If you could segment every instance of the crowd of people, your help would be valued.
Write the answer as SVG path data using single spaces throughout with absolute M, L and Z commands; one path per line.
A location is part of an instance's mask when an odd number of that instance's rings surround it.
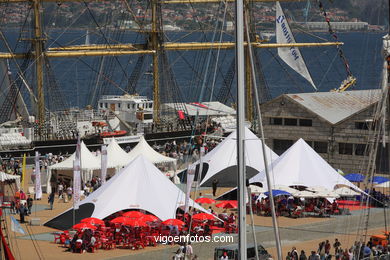
M 27 195 L 22 191 L 24 190 L 19 190 L 17 191 L 16 191 L 13 198 L 10 202 L 10 213 L 14 215 L 14 214 L 18 214 L 20 218 L 20 223 L 25 223 L 25 217 L 31 214 L 32 213 L 33 199 L 31 195 Z
M 379 259 L 379 257 L 387 256 L 382 259 L 390 259 L 390 246 L 385 247 L 381 245 L 374 246 L 372 240 L 371 240 L 365 244 L 357 241 L 350 247 L 344 247 L 343 249 L 341 242 L 336 238 L 332 245 L 329 240 L 324 241 L 320 243 L 317 249 L 312 251 L 308 254 L 302 249 L 299 253 L 296 247 L 292 247 L 292 250 L 288 252 L 286 256 L 286 260 L 326 260 L 330 259 L 343 260 L 368 259 Z

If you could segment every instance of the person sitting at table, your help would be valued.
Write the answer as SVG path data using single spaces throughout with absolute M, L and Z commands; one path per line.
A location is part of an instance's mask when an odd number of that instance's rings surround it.
M 96 241 L 96 239 L 94 235 L 93 234 L 90 240 L 87 249 L 88 247 L 88 251 L 93 252 L 93 248 L 94 248 Z
M 228 223 L 235 223 L 236 218 L 234 214 L 235 213 L 231 213 L 231 214 L 228 219 Z
M 207 223 L 204 227 L 204 235 L 206 236 L 210 236 L 212 232 L 211 231 L 210 227 Z
M 337 211 L 339 211 L 339 207 L 337 202 L 335 199 L 334 202 L 332 204 L 332 212 L 335 213 Z
M 75 248 L 76 242 L 78 238 L 78 234 L 76 233 L 73 237 L 71 241 L 70 242 L 70 246 L 68 250 L 69 251 L 74 252 L 75 250 Z

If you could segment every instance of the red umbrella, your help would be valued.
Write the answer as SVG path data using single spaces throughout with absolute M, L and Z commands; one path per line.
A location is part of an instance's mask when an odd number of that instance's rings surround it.
M 145 221 L 144 221 L 140 219 L 131 218 L 127 218 L 128 220 L 123 224 L 126 225 L 136 227 L 144 227 L 148 226 Z
M 221 208 L 226 208 L 224 209 L 231 208 L 237 208 L 238 206 L 237 201 L 231 200 L 227 200 L 229 201 L 224 201 L 215 205 L 216 207 Z
M 121 216 L 122 217 L 118 217 L 111 220 L 110 223 L 118 223 L 122 224 L 129 220 L 129 218 Z
M 140 218 L 140 219 L 146 222 L 154 222 L 159 220 L 160 219 L 153 215 L 145 215 Z
M 76 229 L 90 229 L 94 230 L 98 228 L 97 227 L 91 224 L 87 223 L 80 223 L 75 225 L 71 228 Z
M 201 221 L 208 220 L 212 220 L 216 217 L 214 215 L 205 213 L 200 213 L 193 215 L 193 217 L 192 218 L 196 220 L 203 220 Z
M 103 220 L 97 218 L 89 217 L 91 218 L 86 218 L 81 220 L 80 222 L 83 223 L 88 223 L 94 225 L 103 225 L 105 224 Z
M 214 204 L 216 201 L 210 198 L 199 198 L 194 201 L 198 203 L 210 204 Z
M 123 217 L 134 218 L 139 218 L 144 216 L 145 214 L 142 213 L 138 211 L 128 211 L 130 212 L 126 212 L 122 214 Z
M 177 219 L 169 219 L 164 221 L 163 220 L 162 224 L 166 225 L 181 226 L 186 224 L 182 221 Z

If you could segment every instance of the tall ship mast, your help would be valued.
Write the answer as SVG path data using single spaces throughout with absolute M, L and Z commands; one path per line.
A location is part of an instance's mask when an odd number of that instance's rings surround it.
M 139 114 L 141 118 L 152 109 L 152 119 L 148 115 L 146 125 L 151 128 L 168 131 L 170 125 L 179 118 L 187 130 L 193 128 L 187 105 L 180 98 L 179 84 L 175 81 L 173 72 L 168 60 L 167 53 L 181 51 L 199 51 L 206 52 L 212 50 L 216 51 L 234 49 L 235 45 L 233 40 L 226 41 L 223 36 L 220 41 L 207 42 L 183 41 L 168 41 L 164 31 L 164 23 L 161 18 L 163 7 L 186 5 L 224 4 L 228 6 L 232 1 L 222 2 L 214 0 L 167 0 L 163 1 L 153 0 L 147 3 L 148 9 L 142 20 L 133 10 L 134 3 L 125 1 L 119 1 L 138 27 L 137 32 L 144 36 L 145 41 L 141 43 L 117 43 L 110 40 L 103 32 L 102 26 L 98 24 L 95 17 L 91 15 L 93 23 L 97 25 L 97 31 L 102 33 L 104 39 L 102 44 L 67 45 L 63 46 L 55 42 L 49 45 L 47 44 L 50 40 L 44 30 L 42 18 L 45 8 L 54 2 L 53 0 L 35 1 L 10 0 L 12 1 L 0 1 L 6 8 L 16 4 L 25 4 L 30 14 L 30 22 L 34 26 L 29 38 L 19 38 L 27 47 L 25 52 L 12 48 L 8 43 L 7 39 L 3 38 L 7 52 L 0 53 L 0 58 L 10 63 L 15 72 L 11 81 L 9 89 L 0 112 L 1 121 L 6 122 L 12 119 L 11 114 L 18 114 L 13 118 L 19 118 L 24 128 L 33 128 L 33 140 L 37 142 L 45 142 L 56 139 L 68 139 L 75 140 L 74 132 L 80 132 L 74 117 L 65 101 L 61 99 L 61 89 L 56 81 L 50 59 L 59 58 L 75 58 L 102 57 L 96 85 L 101 81 L 113 81 L 101 71 L 104 67 L 105 58 L 110 59 L 117 59 L 122 56 L 137 56 L 136 65 L 132 72 L 126 75 L 128 83 L 126 89 L 122 88 L 122 94 L 137 95 L 137 90 L 136 86 L 141 74 L 140 67 L 144 66 L 146 58 L 150 56 L 151 61 L 151 69 L 148 73 L 152 75 L 152 94 L 149 98 L 153 101 L 152 107 L 136 107 L 137 111 L 130 112 Z M 250 38 L 251 45 L 254 49 L 267 48 L 280 48 L 334 46 L 341 46 L 343 42 L 299 43 L 292 42 L 278 43 L 268 43 L 258 38 L 255 32 L 255 24 L 252 5 L 257 2 L 276 2 L 272 0 L 245 1 L 244 9 L 249 18 Z M 252 75 L 250 68 L 247 41 L 245 41 L 245 64 L 246 68 L 245 79 L 246 121 L 254 122 L 252 78 L 262 76 Z M 221 103 L 227 103 L 231 94 L 231 85 L 235 74 L 228 71 L 224 78 L 224 85 L 220 89 L 219 93 L 215 94 Z M 109 107 L 100 110 L 100 121 L 107 121 L 108 114 L 114 115 L 120 123 L 126 124 L 121 115 L 112 112 L 119 108 Z M 20 96 L 22 92 L 27 92 L 30 99 L 29 110 L 33 117 L 21 112 L 22 105 Z M 85 7 L 86 12 L 92 13 L 90 5 L 96 1 L 70 1 L 56 3 L 59 10 L 62 4 L 77 3 Z M 128 132 L 134 134 L 139 126 L 138 122 L 128 127 Z M 27 77 L 27 71 L 34 67 L 34 75 L 31 82 Z M 261 95 L 264 102 L 270 95 L 264 90 Z M 92 110 L 97 104 L 102 106 L 106 104 L 96 102 L 87 108 Z M 166 103 L 170 97 L 171 105 L 163 107 L 162 97 Z M 51 103 L 59 103 L 60 112 Z M 167 109 L 172 109 L 177 112 L 162 112 Z M 258 68 L 261 74 L 261 65 L 257 60 Z M 281 2 L 301 2 L 297 1 L 285 0 Z M 234 68 L 234 59 L 229 67 Z M 180 117 L 178 112 L 183 112 L 184 117 Z M 169 95 L 167 89 L 171 88 Z M 143 124 L 143 120 L 137 120 Z M 107 1 L 111 3 L 118 1 Z

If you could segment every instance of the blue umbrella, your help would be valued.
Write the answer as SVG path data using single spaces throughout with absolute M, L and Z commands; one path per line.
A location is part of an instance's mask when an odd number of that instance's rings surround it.
M 348 174 L 344 176 L 346 179 L 352 182 L 363 182 L 365 178 L 365 176 L 361 174 L 355 173 L 350 173 L 352 174 Z
M 389 181 L 389 179 L 385 177 L 379 176 L 375 176 L 374 178 L 373 176 L 373 181 L 371 182 L 378 184 L 379 184 Z
M 274 197 L 284 195 L 291 195 L 291 193 L 281 190 L 272 190 L 272 194 Z M 267 196 L 269 196 L 269 192 L 270 191 L 263 193 Z

